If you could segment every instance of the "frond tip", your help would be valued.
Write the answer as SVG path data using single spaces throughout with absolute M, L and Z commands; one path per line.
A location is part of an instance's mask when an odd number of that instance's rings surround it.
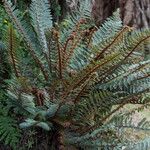
M 50 30 L 51 29 L 53 25 L 52 20 L 52 18 L 49 6 L 50 6 L 48 0 L 32 0 L 30 7 L 30 14 L 32 19 L 32 23 L 35 30 L 38 35 L 38 38 L 43 49 L 43 52 L 47 52 L 48 50 L 46 39 L 46 38 L 45 34 L 46 30 Z

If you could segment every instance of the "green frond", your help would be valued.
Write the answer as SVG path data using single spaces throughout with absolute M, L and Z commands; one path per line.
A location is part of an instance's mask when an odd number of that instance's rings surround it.
M 1 79 L 0 85 L 2 83 L 3 79 L 3 75 L 6 70 L 5 67 L 4 63 L 6 62 L 5 57 L 6 59 L 5 55 L 4 50 L 5 52 L 5 46 L 3 42 L 1 40 L 0 43 L 0 81 Z
M 93 125 L 110 111 L 113 104 L 116 100 L 112 93 L 107 91 L 95 91 L 86 96 L 85 98 L 81 99 L 81 103 L 80 103 L 77 105 L 76 105 L 74 113 L 74 118 L 75 124 L 77 123 L 78 125 L 85 126 L 89 126 Z
M 61 38 L 61 42 L 63 42 L 64 43 L 66 39 L 72 32 L 73 31 L 75 30 L 76 26 L 82 19 L 85 20 L 90 20 L 91 16 L 91 4 L 90 6 L 91 2 L 88 0 L 84 0 L 80 2 L 80 4 L 76 10 L 72 14 L 67 16 L 67 17 L 62 23 L 62 28 L 63 26 L 61 33 L 62 37 Z
M 110 65 L 111 67 L 113 62 L 114 64 L 118 62 L 118 59 L 119 55 L 117 54 L 113 54 L 115 55 L 107 56 L 103 61 L 92 63 L 89 65 L 84 68 L 86 69 L 83 69 L 80 73 L 79 71 L 76 75 L 71 81 L 70 85 L 67 89 L 67 90 L 64 95 L 65 98 L 69 95 L 71 91 L 75 90 L 85 83 L 93 73 L 99 70 L 103 71 L 104 70 L 106 69 L 104 68 L 109 68 Z
M 7 145 L 11 146 L 14 150 L 16 149 L 20 139 L 21 135 L 21 131 L 20 131 L 16 121 L 13 116 L 9 116 L 8 113 L 9 115 L 9 109 L 5 107 L 4 106 L 0 101 L 0 141 L 4 143 L 6 145 Z
M 51 30 L 49 30 L 46 32 L 46 36 L 48 48 L 48 54 L 47 52 L 48 57 L 47 61 L 50 74 L 51 78 L 49 80 L 53 79 L 58 76 L 57 68 L 58 58 L 58 51 L 57 47 L 58 49 L 58 44 L 59 44 L 61 43 L 57 43 L 55 40 L 55 36 L 54 38 L 53 34 Z
M 149 40 L 150 35 L 148 34 L 150 34 L 150 30 L 148 29 L 145 29 L 141 30 L 137 30 L 130 33 L 132 34 L 128 36 L 128 40 L 119 46 L 118 48 L 123 54 L 124 52 L 124 60 L 128 59 L 138 47 L 138 45 L 139 47 L 141 43 L 142 45 L 144 41 L 145 42 L 148 38 Z
M 17 77 L 21 76 L 21 74 L 19 66 L 19 60 L 18 55 L 19 43 L 16 33 L 16 32 L 11 25 L 9 25 L 8 30 L 6 34 L 7 34 L 5 37 L 5 42 L 6 42 L 5 44 L 9 55 L 9 59 L 11 63 L 11 65 L 13 68 L 14 72 L 16 76 Z
M 10 101 L 8 103 L 8 107 L 13 108 L 16 113 L 21 114 L 27 115 L 29 114 L 33 115 L 35 114 L 35 110 L 36 110 L 33 98 L 31 95 L 24 94 L 18 95 L 14 95 L 14 91 L 13 93 L 10 91 L 8 91 L 8 93 L 10 97 Z
M 98 86 L 100 90 L 101 89 L 110 90 L 110 91 L 118 93 L 117 92 L 121 94 L 120 90 L 121 92 L 122 90 L 122 96 L 132 95 L 133 94 L 138 93 L 136 94 L 146 91 L 148 91 L 150 88 L 149 84 L 150 86 L 149 69 L 149 61 L 145 61 L 147 62 L 140 62 L 139 64 L 123 66 L 123 69 L 120 70 L 118 75 L 115 73 L 110 76 L 110 77 L 108 76 L 107 80 L 102 83 Z M 138 100 L 137 104 L 139 102 Z
M 42 30 L 44 31 L 52 28 L 53 27 L 52 18 L 50 10 L 50 5 L 48 1 L 49 0 L 32 0 L 30 8 L 30 14 L 32 18 L 33 24 L 34 28 L 35 26 L 36 31 Z
M 2 41 L 0 41 L 0 50 L 3 50 L 5 47 Z
M 8 117 L 4 116 L 0 116 L 0 141 L 4 141 L 5 145 L 9 145 L 15 150 L 17 146 L 18 142 L 19 144 L 19 140 L 21 136 L 21 135 L 20 131 L 17 125 L 17 123 L 12 117 L 6 116 Z
M 15 6 L 13 6 L 11 2 L 6 0 L 3 0 L 5 9 L 6 11 L 9 15 L 9 16 L 12 20 L 19 32 L 24 39 L 32 56 L 32 57 L 39 66 L 46 80 L 48 79 L 48 76 L 44 66 L 41 60 L 40 54 L 38 54 L 37 50 L 36 52 L 36 47 L 34 43 L 32 41 L 29 35 L 30 34 L 26 34 L 29 32 L 26 32 L 26 28 L 22 25 L 27 23 L 24 22 L 26 21 L 20 21 L 22 20 L 18 17 L 19 13 L 19 12 L 16 8 L 15 10 Z
M 53 24 L 52 21 L 52 17 L 50 13 L 49 3 L 48 0 L 32 0 L 30 8 L 30 13 L 32 20 L 33 26 L 38 36 L 38 38 L 41 43 L 42 49 L 43 47 L 43 52 L 47 53 L 48 51 L 47 43 L 46 40 L 45 31 L 52 28 Z
M 100 149 L 111 149 L 112 147 L 112 145 L 115 149 L 118 145 L 119 149 L 117 150 L 120 150 L 122 147 L 120 140 L 120 137 L 117 137 L 116 133 L 113 126 L 103 126 L 99 128 L 99 129 L 82 136 L 83 135 L 74 134 L 73 137 L 70 135 L 67 136 L 70 138 L 66 139 L 67 143 L 69 140 L 69 143 L 76 145 L 78 145 L 78 146 L 83 148 L 84 149 L 90 150 L 97 149 L 95 150 Z M 108 138 L 105 137 L 109 136 L 108 137 Z
M 24 78 L 23 80 L 20 76 L 20 78 L 15 78 L 8 82 L 9 87 L 8 88 L 8 94 L 7 94 L 9 99 L 8 100 L 7 102 L 8 106 L 6 106 L 10 109 L 12 109 L 16 112 L 15 113 L 19 114 L 30 115 L 34 115 L 36 111 L 35 103 L 34 100 L 34 96 L 30 94 L 29 93 L 29 92 L 31 89 L 30 85 L 28 83 Z M 18 91 L 19 89 L 19 93 Z
M 150 127 L 149 124 L 150 126 L 150 121 L 149 121 L 145 118 L 144 118 L 140 121 L 137 123 L 134 122 L 132 117 L 131 114 L 127 114 L 129 115 L 125 114 L 120 116 L 118 113 L 118 116 L 112 118 L 110 122 L 115 125 L 113 126 L 121 130 L 130 129 L 140 130 L 143 131 L 141 130 L 146 131 L 150 131 Z
M 93 45 L 97 45 L 103 41 L 110 38 L 114 37 L 122 28 L 123 27 L 122 22 L 120 17 L 120 13 L 119 8 L 113 15 L 113 16 L 109 18 L 103 23 L 101 27 L 99 27 L 97 31 L 94 34 L 92 39 L 93 41 Z M 113 29 L 112 27 L 113 25 Z
M 49 131 L 50 130 L 50 126 L 45 122 L 36 121 L 32 119 L 26 119 L 25 122 L 21 123 L 20 126 L 20 127 L 24 129 L 34 126 L 40 127 L 44 129 L 45 130 Z
M 132 149 L 137 150 L 149 150 L 150 146 L 150 138 L 144 138 L 146 139 L 142 140 L 141 141 L 134 144 L 133 143 L 129 145 L 125 146 L 125 149 L 130 150 L 134 150 Z

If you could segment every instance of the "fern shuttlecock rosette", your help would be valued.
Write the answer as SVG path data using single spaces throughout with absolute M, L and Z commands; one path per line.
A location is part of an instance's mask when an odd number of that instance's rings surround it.
M 115 12 L 112 17 L 108 18 L 103 25 L 99 27 L 95 26 L 91 18 L 90 5 L 89 1 L 87 0 L 80 4 L 77 12 L 69 16 L 59 25 L 53 25 L 49 4 L 47 0 L 32 0 L 29 13 L 31 17 L 31 23 L 21 19 L 17 14 L 18 12 L 9 1 L 3 0 L 5 9 L 11 18 L 17 31 L 20 35 L 15 34 L 15 30 L 11 25 L 8 29 L 8 34 L 6 39 L 14 39 L 5 41 L 9 48 L 8 50 L 11 55 L 11 66 L 14 71 L 14 75 L 9 87 L 9 94 L 13 102 L 13 109 L 17 108 L 18 112 L 22 112 L 26 113 L 27 119 L 19 126 L 23 128 L 36 127 L 40 127 L 48 131 L 54 131 L 55 142 L 56 149 L 60 149 L 70 144 L 87 149 L 108 148 L 121 149 L 122 146 L 130 147 L 130 141 L 125 141 L 122 145 L 122 134 L 118 134 L 118 128 L 122 131 L 126 128 L 137 128 L 142 130 L 149 129 L 148 124 L 146 120 L 135 127 L 131 121 L 131 114 L 115 114 L 125 105 L 130 103 L 143 105 L 143 109 L 148 105 L 149 101 L 150 77 L 150 60 L 145 61 L 137 50 L 141 44 L 150 38 L 150 29 L 134 30 L 127 26 L 123 26 L 120 18 L 119 11 Z M 18 58 L 16 51 L 19 46 L 15 47 L 18 36 L 22 36 L 27 47 L 26 50 L 30 57 L 33 63 L 26 63 L 26 58 Z M 147 139 L 144 145 L 149 146 L 149 142 Z M 25 69 L 20 69 L 23 65 Z

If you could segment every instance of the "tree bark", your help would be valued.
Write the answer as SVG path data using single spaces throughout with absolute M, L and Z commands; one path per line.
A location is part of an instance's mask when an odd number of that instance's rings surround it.
M 117 8 L 119 3 L 118 4 L 118 0 L 93 0 L 92 3 L 93 4 L 92 11 L 92 15 L 97 25 L 101 25 L 106 18 L 112 15 L 112 14 L 116 9 Z
M 121 13 L 124 24 L 130 25 L 135 27 L 136 28 L 144 28 L 142 27 L 146 28 L 150 27 L 150 15 L 149 17 L 150 11 L 150 0 L 119 0 L 120 10 L 121 8 Z
M 150 0 L 93 0 L 93 10 L 92 12 L 94 17 L 97 23 L 98 21 L 100 25 L 107 17 L 108 17 L 112 15 L 112 12 L 114 12 L 116 8 L 120 8 L 121 13 L 121 17 L 123 21 L 124 24 L 136 27 L 136 28 L 140 28 L 144 27 L 146 28 L 150 27 Z

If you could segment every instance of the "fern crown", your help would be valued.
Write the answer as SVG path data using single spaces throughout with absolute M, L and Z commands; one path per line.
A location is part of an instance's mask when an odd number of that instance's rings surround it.
M 150 38 L 150 29 L 135 30 L 127 26 L 123 26 L 118 10 L 99 27 L 95 26 L 91 18 L 90 5 L 88 0 L 83 1 L 84 5 L 81 3 L 77 11 L 68 16 L 60 25 L 53 23 L 48 0 L 32 0 L 29 12 L 32 21 L 28 22 L 19 17 L 17 9 L 7 0 L 3 0 L 5 9 L 11 18 L 13 22 L 15 29 L 10 24 L 5 39 L 5 44 L 8 50 L 10 63 L 14 72 L 14 76 L 10 83 L 8 94 L 11 99 L 9 105 L 15 109 L 17 113 L 21 113 L 28 117 L 24 122 L 20 124 L 20 128 L 41 127 L 46 130 L 58 130 L 63 133 L 64 144 L 70 144 L 85 148 L 97 149 L 98 147 L 107 149 L 113 146 L 117 149 L 121 149 L 122 143 L 120 140 L 122 135 L 118 136 L 118 129 L 123 130 L 127 128 L 149 129 L 147 120 L 143 120 L 136 126 L 132 125 L 131 117 L 132 111 L 128 114 L 116 114 L 123 106 L 129 103 L 136 104 L 142 104 L 142 110 L 148 105 L 150 99 L 149 95 L 150 85 L 150 60 L 144 60 L 141 54 L 138 50 L 142 44 Z M 20 46 L 18 36 L 21 36 L 26 46 L 27 57 L 30 61 L 26 62 L 26 58 L 19 56 L 17 52 Z M 133 145 L 126 140 L 123 145 L 130 149 Z M 148 146 L 150 145 L 148 140 L 144 143 Z M 141 143 L 134 145 L 140 147 Z M 24 68 L 20 69 L 22 65 Z M 16 29 L 19 34 L 17 35 Z

